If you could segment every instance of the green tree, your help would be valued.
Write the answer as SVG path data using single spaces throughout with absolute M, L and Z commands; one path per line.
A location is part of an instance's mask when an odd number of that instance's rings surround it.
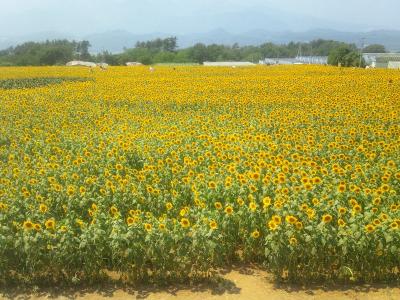
M 363 48 L 363 52 L 366 53 L 385 53 L 387 52 L 385 46 L 380 44 L 372 44 Z
M 77 58 L 81 60 L 90 60 L 91 58 L 91 56 L 89 52 L 89 48 L 91 47 L 90 42 L 86 40 L 84 40 L 82 41 L 77 43 L 76 46 Z
M 202 63 L 205 61 L 209 60 L 209 54 L 207 50 L 207 46 L 201 43 L 198 43 L 189 49 L 190 56 L 193 61 L 198 63 Z
M 346 46 L 341 46 L 331 51 L 328 57 L 328 64 L 338 66 L 336 65 L 340 65 L 346 67 L 355 67 L 355 66 L 359 67 L 363 67 L 365 66 L 365 62 L 363 58 L 360 59 L 360 53 L 353 47 L 348 45 L 344 45 Z M 360 61 L 361 59 L 361 64 L 360 66 Z
M 95 61 L 100 63 L 102 62 L 106 63 L 110 65 L 117 65 L 119 64 L 118 55 L 115 55 L 110 52 L 106 51 L 102 51 L 104 52 L 97 54 Z

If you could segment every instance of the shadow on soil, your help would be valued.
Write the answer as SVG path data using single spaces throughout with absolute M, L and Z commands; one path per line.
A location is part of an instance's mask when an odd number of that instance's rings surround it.
M 241 293 L 241 288 L 236 285 L 234 281 L 225 278 L 230 272 L 236 272 L 243 275 L 254 276 L 264 281 L 266 286 L 270 286 L 272 290 L 283 291 L 290 294 L 303 293 L 307 294 L 311 296 L 321 294 L 321 292 L 340 292 L 345 295 L 348 293 L 364 293 L 396 288 L 400 288 L 400 282 L 366 284 L 324 283 L 315 283 L 299 284 L 275 281 L 272 276 L 256 266 L 234 266 L 229 268 L 219 269 L 217 274 L 209 278 L 194 282 L 181 283 L 169 284 L 171 283 L 149 284 L 128 284 L 124 283 L 120 280 L 112 279 L 96 284 L 61 285 L 49 284 L 41 286 L 26 285 L 0 286 L 0 298 L 11 299 L 30 299 L 33 297 L 44 297 L 49 299 L 61 297 L 69 299 L 73 299 L 87 295 L 95 295 L 103 297 L 112 297 L 118 291 L 136 297 L 136 299 L 146 299 L 152 294 L 161 292 L 174 296 L 178 295 L 178 291 L 201 292 L 207 292 L 213 295 L 229 295 Z
M 232 294 L 239 294 L 241 290 L 235 283 L 220 276 L 216 276 L 211 279 L 207 279 L 194 283 L 187 283 L 168 285 L 144 284 L 130 285 L 119 282 L 121 281 L 108 282 L 100 284 L 68 286 L 23 286 L 14 286 L 0 287 L 0 298 L 3 297 L 6 299 L 20 299 L 18 300 L 30 299 L 33 297 L 44 297 L 49 299 L 63 297 L 69 299 L 73 299 L 90 294 L 95 294 L 102 297 L 112 297 L 116 291 L 122 291 L 139 299 L 146 299 L 149 295 L 160 292 L 169 294 L 175 296 L 179 291 L 202 292 L 208 292 L 213 295 Z

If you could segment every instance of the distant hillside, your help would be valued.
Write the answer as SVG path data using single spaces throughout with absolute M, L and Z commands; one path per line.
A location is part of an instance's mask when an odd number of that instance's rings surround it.
M 383 44 L 388 50 L 395 51 L 400 51 L 400 30 L 380 30 L 364 32 L 349 32 L 326 29 L 316 29 L 299 32 L 289 31 L 283 31 L 279 32 L 260 29 L 251 30 L 240 34 L 231 33 L 223 29 L 217 29 L 202 33 L 197 33 L 178 35 L 178 45 L 182 48 L 191 46 L 197 43 L 214 44 L 212 43 L 231 45 L 235 43 L 242 45 L 258 45 L 265 42 L 282 43 L 287 43 L 291 41 L 305 42 L 320 38 L 341 41 L 349 43 L 361 44 L 361 39 L 365 38 L 365 44 Z M 23 36 L 19 37 L 0 37 L 0 50 L 27 41 L 42 41 L 47 39 L 64 38 L 80 40 L 84 39 L 89 40 L 92 46 L 90 51 L 96 53 L 106 50 L 114 53 L 123 51 L 124 48 L 130 48 L 134 46 L 137 41 L 151 40 L 157 37 L 163 38 L 172 35 L 168 33 L 135 34 L 127 31 L 119 30 L 100 33 L 96 33 L 84 36 L 73 36 L 66 34 L 54 32 L 49 32 Z

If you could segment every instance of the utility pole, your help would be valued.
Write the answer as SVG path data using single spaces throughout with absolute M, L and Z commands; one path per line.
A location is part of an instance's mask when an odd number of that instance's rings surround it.
M 362 59 L 363 52 L 365 41 L 365 37 L 361 38 L 361 43 L 360 56 L 359 67 L 361 67 Z

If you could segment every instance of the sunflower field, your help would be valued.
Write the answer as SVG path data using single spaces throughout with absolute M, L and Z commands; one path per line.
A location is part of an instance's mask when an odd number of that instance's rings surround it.
M 156 280 L 209 276 L 213 270 L 239 263 L 254 263 L 262 265 L 278 279 L 297 281 L 317 280 L 350 280 L 354 281 L 399 280 L 400 271 L 400 71 L 345 69 L 323 66 L 297 66 L 230 68 L 162 66 L 151 72 L 145 67 L 112 67 L 105 71 L 89 72 L 86 68 L 48 67 L 0 68 L 0 82 L 14 82 L 0 89 L 0 283 L 12 279 L 30 282 L 40 278 L 55 280 L 78 280 L 99 278 L 107 271 L 118 272 L 130 280 Z

